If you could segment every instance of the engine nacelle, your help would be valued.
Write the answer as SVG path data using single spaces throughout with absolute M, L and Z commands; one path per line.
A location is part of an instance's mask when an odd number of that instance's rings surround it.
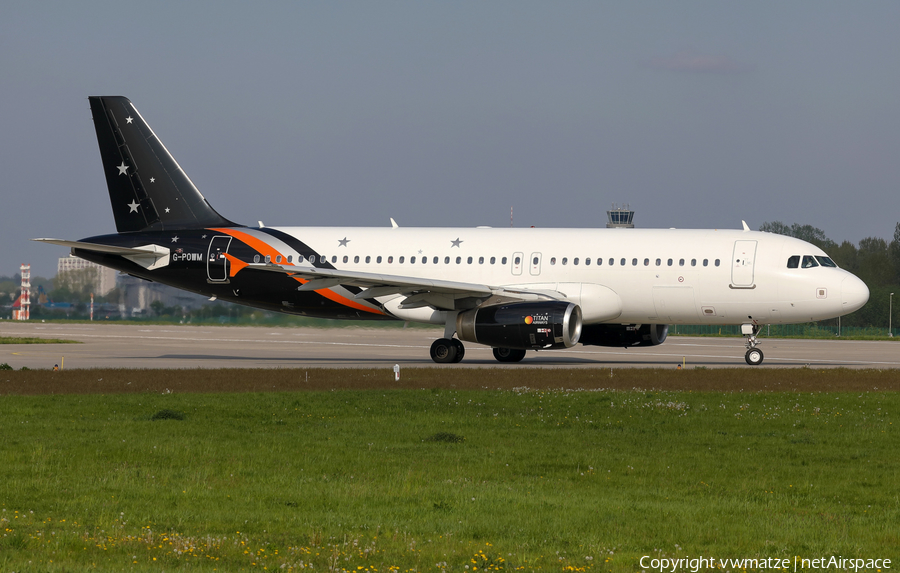
M 580 339 L 581 343 L 586 346 L 588 345 L 614 347 L 653 346 L 661 344 L 666 340 L 668 332 L 668 325 L 652 324 L 632 325 L 591 324 L 593 325 L 584 325 Z
M 503 304 L 477 308 L 459 314 L 457 318 L 457 336 L 462 340 L 501 348 L 520 349 L 540 349 L 561 348 L 574 346 L 579 340 L 582 330 L 582 314 L 579 305 L 567 302 L 523 302 L 525 303 Z

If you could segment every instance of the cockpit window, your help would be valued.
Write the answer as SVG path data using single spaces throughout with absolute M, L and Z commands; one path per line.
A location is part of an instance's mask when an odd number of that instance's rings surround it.
M 819 264 L 816 260 L 814 256 L 806 255 L 802 259 L 802 268 L 810 268 L 819 266 Z
M 815 256 L 816 260 L 822 265 L 820 266 L 826 267 L 837 268 L 837 266 L 832 259 L 826 256 Z
M 787 264 L 787 268 L 797 268 L 799 267 L 800 259 L 801 258 L 798 254 L 793 256 L 789 257 Z

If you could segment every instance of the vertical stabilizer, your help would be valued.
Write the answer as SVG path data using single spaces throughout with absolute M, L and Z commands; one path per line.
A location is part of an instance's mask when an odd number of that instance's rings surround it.
M 117 231 L 121 233 L 149 230 L 177 230 L 236 225 L 218 214 L 204 198 L 129 100 L 120 96 L 91 96 L 89 98 Z

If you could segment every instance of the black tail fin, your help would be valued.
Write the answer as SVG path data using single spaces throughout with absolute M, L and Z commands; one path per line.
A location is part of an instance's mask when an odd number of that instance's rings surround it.
M 208 203 L 127 98 L 119 96 L 91 96 L 89 99 L 118 233 L 151 230 L 178 230 L 237 225 L 219 215 Z

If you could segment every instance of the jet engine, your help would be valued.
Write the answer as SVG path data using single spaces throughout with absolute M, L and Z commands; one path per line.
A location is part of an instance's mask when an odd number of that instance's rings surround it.
M 477 308 L 458 314 L 457 319 L 457 336 L 462 340 L 501 348 L 518 349 L 540 349 L 561 348 L 574 346 L 579 340 L 582 330 L 582 312 L 578 305 L 568 302 L 522 302 L 524 303 L 504 304 Z
M 593 324 L 583 326 L 580 342 L 584 345 L 615 347 L 652 346 L 661 344 L 666 340 L 668 332 L 668 325 L 655 324 L 627 325 Z

